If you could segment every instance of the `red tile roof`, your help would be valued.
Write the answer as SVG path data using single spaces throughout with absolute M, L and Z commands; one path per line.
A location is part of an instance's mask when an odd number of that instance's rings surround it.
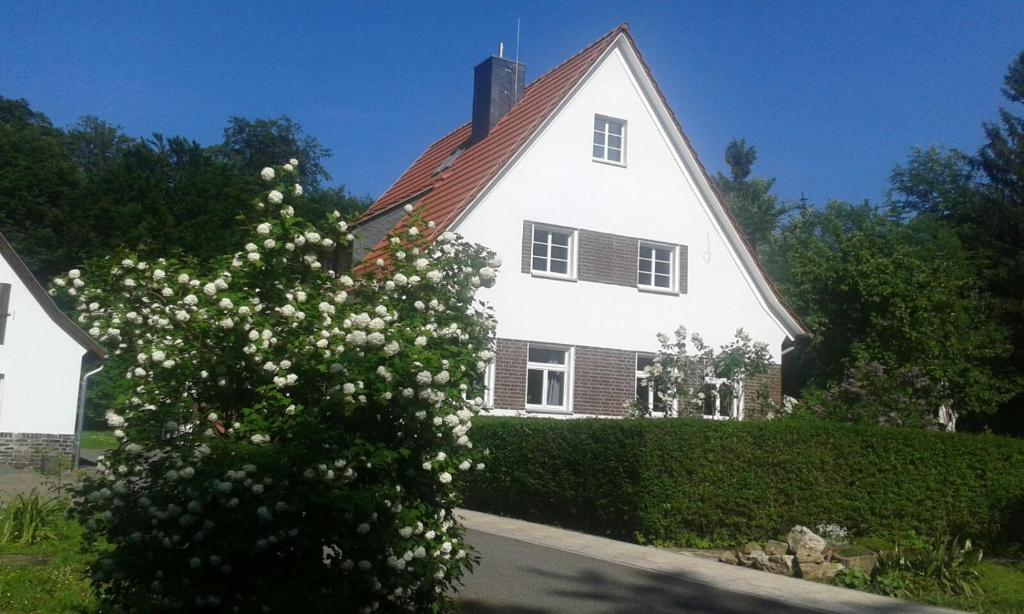
M 436 181 L 440 181 L 441 177 L 432 175 L 453 151 L 469 139 L 471 132 L 471 123 L 467 123 L 431 145 L 413 164 L 364 214 L 359 220 L 367 219 L 388 210 L 433 187 Z
M 356 225 L 418 197 L 415 211 L 422 219 L 435 222 L 435 228 L 427 238 L 432 239 L 447 230 L 458 217 L 521 149 L 621 34 L 627 38 L 689 151 L 761 275 L 780 303 L 804 333 L 808 330 L 787 305 L 770 279 L 718 190 L 716 184 L 698 157 L 630 34 L 628 24 L 622 24 L 526 87 L 522 98 L 485 138 L 468 148 L 443 172 L 435 173 L 446 159 L 459 147 L 466 146 L 471 134 L 471 123 L 466 123 L 430 146 L 394 184 L 356 221 Z M 356 267 L 356 271 L 369 271 L 378 258 L 388 259 L 387 238 L 378 243 Z M 399 231 L 406 225 L 404 217 L 391 231 Z

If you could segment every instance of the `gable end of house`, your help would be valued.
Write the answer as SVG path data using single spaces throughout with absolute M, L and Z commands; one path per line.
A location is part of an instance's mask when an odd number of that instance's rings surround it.
M 421 217 L 435 221 L 432 238 L 449 229 L 456 229 L 553 120 L 609 55 L 618 49 L 648 103 L 653 109 L 685 170 L 726 240 L 755 293 L 791 339 L 809 335 L 805 326 L 785 303 L 728 208 L 714 181 L 700 160 L 637 47 L 627 27 L 624 23 L 528 86 L 520 101 L 494 127 L 491 133 L 476 143 L 467 143 L 472 124 L 467 124 L 432 145 L 356 223 L 357 228 L 369 230 L 360 253 L 354 260 L 357 270 L 369 270 L 369 264 L 379 258 L 387 258 L 386 235 L 403 229 L 404 216 L 393 214 L 405 202 L 414 202 Z M 459 153 L 441 173 L 428 173 L 444 163 L 457 149 Z M 387 230 L 380 229 L 386 211 L 394 222 Z M 374 241 L 372 250 L 364 247 Z

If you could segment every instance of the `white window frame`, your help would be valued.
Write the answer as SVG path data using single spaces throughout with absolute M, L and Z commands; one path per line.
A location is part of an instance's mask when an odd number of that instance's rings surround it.
M 568 414 L 572 414 L 572 400 L 573 380 L 574 348 L 556 345 L 537 343 L 530 343 L 527 347 L 527 360 L 526 377 L 524 393 L 524 406 L 529 412 Z M 546 405 L 548 385 L 547 371 L 564 373 L 563 378 L 565 389 L 563 393 L 563 406 Z M 535 363 L 529 361 L 529 352 L 531 348 L 564 352 L 565 363 L 561 365 L 550 363 Z M 529 370 L 538 370 L 543 371 L 541 396 L 542 404 L 532 404 L 528 403 L 529 395 Z
M 486 367 L 484 376 L 485 380 L 485 387 L 483 399 L 485 409 L 493 409 L 494 405 L 495 370 L 495 362 L 493 359 Z
M 576 229 L 537 223 L 531 223 L 530 236 L 530 271 L 532 276 L 576 281 L 576 265 L 577 261 L 576 252 L 578 241 L 578 233 Z M 549 233 L 547 244 L 547 256 L 544 257 L 547 263 L 547 268 L 550 269 L 552 243 L 550 239 L 550 233 L 568 234 L 567 259 L 566 273 L 553 272 L 549 270 L 539 270 L 534 268 L 535 233 L 539 230 Z
M 594 114 L 595 123 L 598 121 L 605 121 L 605 126 L 603 131 L 598 131 L 596 127 L 593 128 L 591 134 L 592 136 L 590 146 L 593 161 L 616 166 L 626 167 L 627 120 L 622 119 L 600 114 Z M 620 160 L 616 161 L 608 158 L 608 138 L 610 134 L 608 126 L 613 123 L 621 126 L 621 135 Z M 593 148 L 599 144 L 594 142 L 594 138 L 598 133 L 603 135 L 601 147 L 602 149 L 602 156 L 598 156 L 594 155 Z
M 657 411 L 653 410 L 657 392 L 654 388 L 648 386 L 648 392 L 647 405 L 650 417 L 666 417 L 667 411 Z M 642 358 L 653 358 L 654 354 L 638 353 L 635 354 L 635 379 L 647 379 L 647 375 L 643 370 L 639 368 L 639 360 Z M 671 404 L 672 409 L 672 413 L 676 413 L 678 406 L 677 401 L 673 400 Z M 636 383 L 634 382 L 634 390 Z
M 714 413 L 710 415 L 704 413 L 704 409 L 702 404 L 701 411 L 701 417 L 710 420 L 731 420 L 742 421 L 744 418 L 744 384 L 742 380 L 734 383 L 727 379 L 723 378 L 705 378 L 704 382 L 715 386 L 716 393 Z M 720 386 L 726 384 L 732 387 L 734 396 L 727 415 L 721 415 L 721 397 L 718 391 Z
M 493 360 L 486 365 L 483 375 L 483 384 L 484 390 L 480 397 L 483 401 L 482 409 L 486 410 L 493 409 L 494 399 L 495 373 L 495 361 Z M 468 391 L 462 391 L 462 400 L 471 401 L 468 395 Z
M 678 269 L 680 256 L 678 245 L 639 240 L 637 244 L 636 277 L 636 285 L 639 291 L 672 294 L 678 294 Z M 655 266 L 656 260 L 652 251 L 651 284 L 641 284 L 640 278 L 641 249 L 645 247 L 655 249 L 668 249 L 671 257 L 670 261 L 669 282 L 669 287 L 662 287 L 654 285 L 655 277 Z
M 656 394 L 654 387 L 647 386 L 647 408 L 651 416 L 658 417 L 663 417 L 665 412 L 657 412 L 653 410 Z M 639 353 L 635 353 L 635 380 L 647 380 L 648 376 L 639 366 L 639 362 L 641 358 L 651 358 L 651 355 Z M 634 393 L 636 386 L 636 381 L 634 381 Z M 639 402 L 640 396 L 635 395 Z

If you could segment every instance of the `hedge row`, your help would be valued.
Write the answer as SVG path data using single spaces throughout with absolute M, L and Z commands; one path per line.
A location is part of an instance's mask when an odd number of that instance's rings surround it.
M 474 443 L 490 450 L 486 471 L 475 473 L 465 491 L 467 507 L 622 538 L 680 544 L 708 543 L 723 544 L 779 537 L 795 524 L 838 523 L 860 536 L 898 537 L 911 530 L 921 536 L 960 535 L 991 543 L 1024 543 L 1024 441 L 985 435 L 950 434 L 890 428 L 854 426 L 798 418 L 764 422 L 727 423 L 685 419 L 651 420 L 561 420 L 498 418 L 474 419 Z

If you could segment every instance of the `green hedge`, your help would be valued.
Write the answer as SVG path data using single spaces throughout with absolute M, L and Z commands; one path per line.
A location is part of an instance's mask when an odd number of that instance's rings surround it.
M 681 419 L 657 420 L 554 420 L 481 417 L 474 420 L 474 444 L 490 450 L 486 470 L 472 475 L 465 491 L 467 507 L 620 538 L 686 544 L 704 541 L 720 544 L 779 537 L 795 524 L 837 523 L 862 536 L 897 537 L 911 530 L 921 536 L 960 535 L 992 543 L 1024 543 L 1024 441 L 986 435 L 950 434 L 891 428 L 852 426 L 807 419 L 739 423 Z

